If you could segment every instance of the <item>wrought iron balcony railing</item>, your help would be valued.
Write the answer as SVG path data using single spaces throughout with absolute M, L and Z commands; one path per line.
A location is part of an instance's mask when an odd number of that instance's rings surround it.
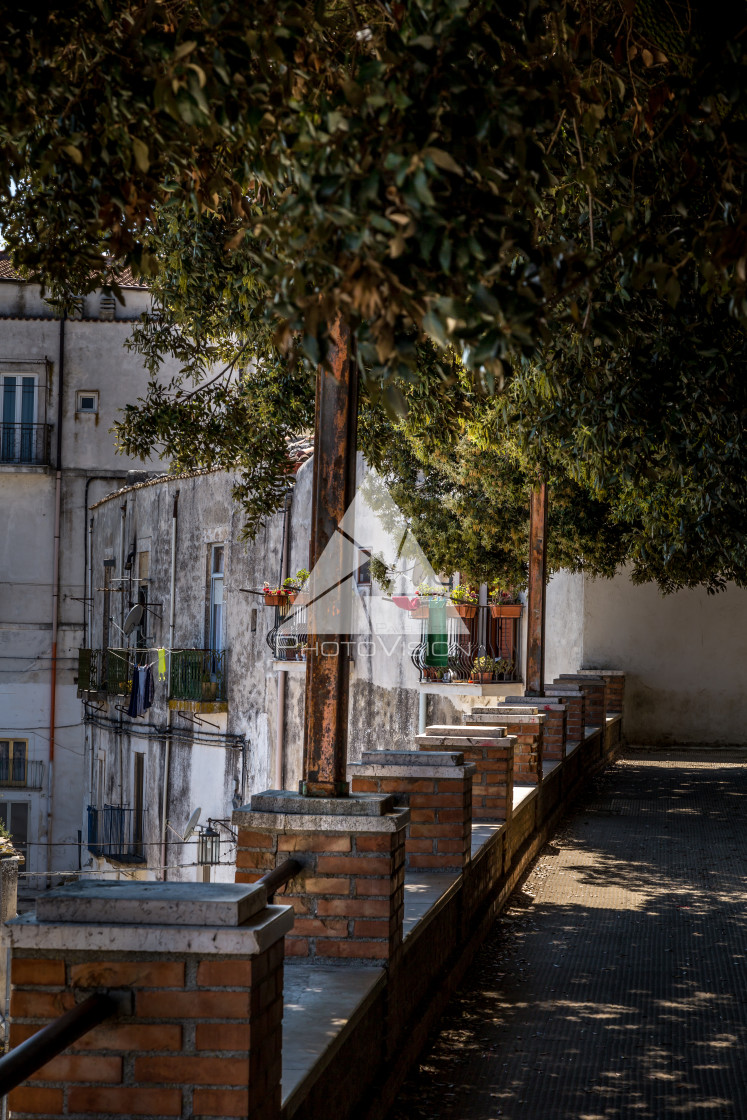
M 226 673 L 227 651 L 223 650 L 183 649 L 172 651 L 171 657 L 169 697 L 174 700 L 197 701 L 226 701 Z
M 192 701 L 224 701 L 226 697 L 226 674 L 227 650 L 181 649 L 172 651 L 170 656 L 169 699 Z M 121 648 L 110 648 L 105 650 L 79 649 L 78 674 L 78 688 L 80 692 L 95 692 L 125 696 L 130 694 L 134 667 L 154 659 L 153 649 Z
M 411 656 L 420 674 L 420 680 L 448 684 L 488 684 L 520 681 L 520 628 L 521 604 L 458 606 L 426 604 L 419 608 L 418 615 L 422 617 L 422 639 Z
M 9 423 L 1 422 L 0 427 L 0 464 L 37 465 L 47 465 L 49 461 L 49 424 Z
M 295 602 L 276 606 L 274 624 L 267 636 L 267 642 L 272 652 L 273 659 L 280 661 L 304 661 L 306 647 L 308 643 L 307 622 L 307 607 L 297 599 Z
M 30 761 L 22 757 L 0 758 L 0 787 L 5 787 L 35 789 L 41 789 L 43 782 L 44 763 L 40 761 Z
M 126 806 L 106 805 L 101 809 L 88 806 L 88 836 L 87 847 L 93 855 L 122 863 L 146 863 L 147 859 L 144 853 L 144 814 Z

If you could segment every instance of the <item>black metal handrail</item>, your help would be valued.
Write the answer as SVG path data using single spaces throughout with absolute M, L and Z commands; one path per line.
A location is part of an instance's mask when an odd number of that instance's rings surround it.
M 7 464 L 36 465 L 46 465 L 49 461 L 49 428 L 48 424 L 24 423 L 11 423 L 1 422 L 0 427 L 0 463 Z
M 296 876 L 302 870 L 303 865 L 299 860 L 287 859 L 256 881 L 266 888 L 268 901 L 272 901 L 275 892 Z
M 429 604 L 418 607 L 418 617 L 422 617 L 422 640 L 412 653 L 412 661 L 420 674 L 420 680 L 449 684 L 464 683 L 481 684 L 520 681 L 520 604 L 454 605 L 449 603 L 446 608 L 445 631 L 439 635 L 432 633 Z
M 24 1041 L 0 1059 L 0 1096 L 5 1095 L 30 1077 L 52 1059 L 62 1053 L 82 1036 L 118 1011 L 118 1002 L 107 993 L 97 993 L 82 1002 Z

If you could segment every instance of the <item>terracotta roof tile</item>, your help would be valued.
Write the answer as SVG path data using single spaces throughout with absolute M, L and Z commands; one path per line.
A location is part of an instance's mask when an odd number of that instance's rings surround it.
M 8 280 L 21 282 L 25 282 L 14 267 L 7 252 L 0 251 L 0 280 Z M 144 289 L 148 286 L 136 278 L 130 268 L 124 268 L 117 275 L 117 281 L 122 288 L 133 288 Z

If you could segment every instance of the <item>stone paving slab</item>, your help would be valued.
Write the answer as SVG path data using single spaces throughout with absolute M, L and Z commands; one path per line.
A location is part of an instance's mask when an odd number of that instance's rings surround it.
M 697 1120 L 740 1120 L 747 1115 L 747 765 L 745 752 L 644 751 L 632 751 L 593 782 L 582 803 L 544 850 L 484 945 L 419 1069 L 406 1084 L 388 1120 Z

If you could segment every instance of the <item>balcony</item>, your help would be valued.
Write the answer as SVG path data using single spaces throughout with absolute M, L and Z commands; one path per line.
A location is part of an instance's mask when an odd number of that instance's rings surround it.
M 41 789 L 43 782 L 44 763 L 40 761 L 29 761 L 22 757 L 0 758 L 0 787 L 7 788 Z
M 226 675 L 227 651 L 221 650 L 184 649 L 171 652 L 169 691 L 169 704 L 170 708 L 217 712 L 227 710 Z
M 506 683 L 521 683 L 519 647 L 521 604 L 458 606 L 446 606 L 445 628 L 438 633 L 429 605 L 419 607 L 417 617 L 422 617 L 422 638 L 411 657 L 419 672 L 421 683 L 456 691 L 460 687 L 483 693 L 498 693 Z
M 4 423 L 0 424 L 0 465 L 41 466 L 49 464 L 50 429 L 48 424 L 16 423 Z
M 291 669 L 296 666 L 299 672 L 304 669 L 306 647 L 308 643 L 307 624 L 307 610 L 306 605 L 297 601 L 276 607 L 274 623 L 267 636 L 267 640 L 276 668 Z
M 207 649 L 182 649 L 173 651 L 170 656 L 169 704 L 172 709 L 199 706 L 200 711 L 226 711 L 226 678 L 227 650 L 216 651 Z M 106 650 L 79 649 L 78 668 L 78 696 L 128 696 L 131 689 L 134 664 L 154 661 L 154 649 L 110 648 Z M 160 686 L 156 682 L 156 697 Z
M 88 805 L 88 835 L 87 846 L 92 855 L 115 862 L 131 864 L 142 864 L 148 862 L 144 852 L 143 836 L 144 832 L 144 814 L 126 806 L 105 805 L 101 810 Z

